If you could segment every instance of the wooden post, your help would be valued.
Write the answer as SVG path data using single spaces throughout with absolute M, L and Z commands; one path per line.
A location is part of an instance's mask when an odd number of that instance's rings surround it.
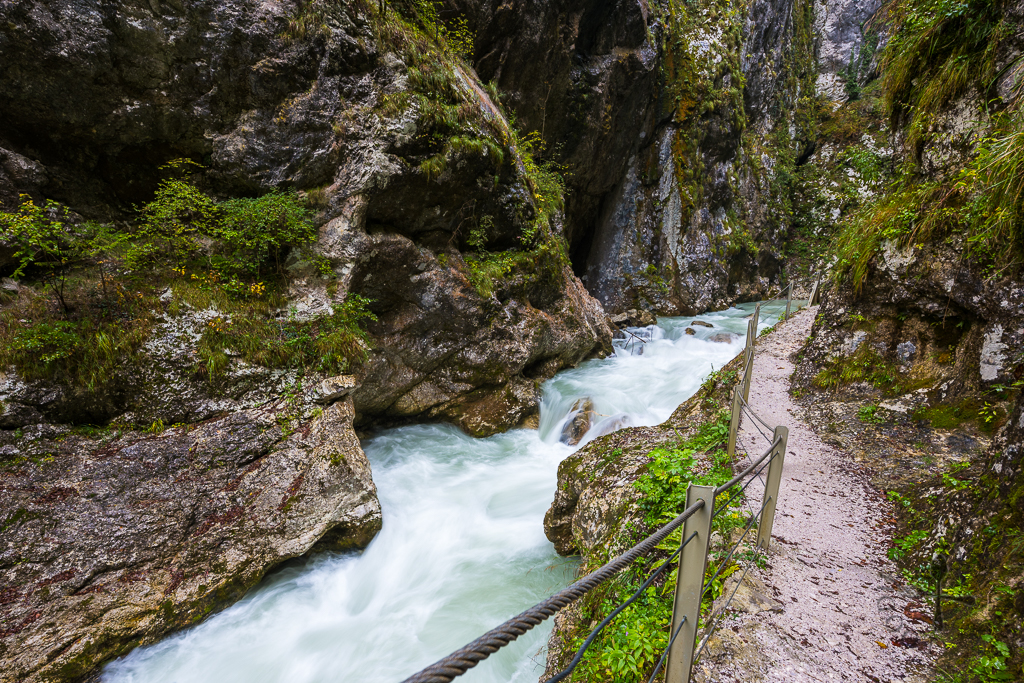
M 773 439 L 775 445 L 771 456 L 765 488 L 765 501 L 758 526 L 757 547 L 768 550 L 778 498 L 788 438 L 788 427 L 782 426 L 776 426 Z
M 791 313 L 792 297 L 792 281 L 787 288 L 787 302 L 785 314 L 785 319 L 789 318 Z
M 812 306 L 817 305 L 819 295 L 821 280 L 820 273 L 816 279 L 811 291 L 808 302 L 808 307 Z
M 705 505 L 685 522 L 681 538 L 683 543 L 696 531 L 696 536 L 685 546 L 680 555 L 670 634 L 670 638 L 678 632 L 669 652 L 665 678 L 665 683 L 689 683 L 696 643 L 699 615 L 711 528 L 715 495 L 714 487 L 690 485 L 687 489 L 686 506 L 691 506 L 699 500 L 705 500 Z
M 744 365 L 743 386 L 743 400 L 749 403 L 750 385 L 751 385 L 754 356 L 754 349 L 752 345 L 748 350 L 746 361 Z
M 738 428 L 740 423 L 741 416 L 740 389 L 741 385 L 739 384 L 733 387 L 731 415 L 728 440 L 727 451 L 730 461 L 735 457 Z

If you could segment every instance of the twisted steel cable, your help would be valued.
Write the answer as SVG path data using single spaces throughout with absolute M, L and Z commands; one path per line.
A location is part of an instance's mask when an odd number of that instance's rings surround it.
M 641 556 L 649 552 L 673 531 L 704 506 L 704 500 L 699 500 L 642 542 L 556 594 L 507 621 L 444 658 L 406 679 L 402 683 L 448 683 L 514 640 L 552 616 L 572 602 L 613 576 Z
M 773 454 L 767 461 L 763 463 L 750 479 L 727 501 L 722 506 L 717 506 L 713 513 L 713 518 L 715 518 L 722 512 L 728 509 L 731 503 L 746 490 L 746 489 L 756 478 L 760 478 L 761 473 L 777 456 L 777 454 Z M 752 509 L 750 514 L 753 514 Z
M 715 496 L 729 489 L 740 481 L 749 474 L 770 455 L 777 445 L 781 442 L 781 438 L 775 440 L 761 456 L 749 466 L 730 480 L 715 489 Z
M 770 425 L 762 418 L 757 414 L 746 400 L 745 400 L 741 394 L 740 399 L 741 403 L 747 410 L 752 417 L 766 428 L 770 430 L 774 430 L 774 426 Z
M 694 665 L 698 661 L 715 630 L 720 624 L 722 616 L 731 603 L 744 579 L 752 563 L 748 563 L 741 576 L 725 604 L 717 612 L 710 616 L 708 620 L 709 624 L 700 647 L 693 658 Z M 755 550 L 759 551 L 761 548 L 759 544 Z
M 772 499 L 769 495 L 756 516 L 752 514 L 742 535 L 729 551 L 727 555 L 720 565 L 718 569 L 706 583 L 706 587 L 701 595 L 702 601 L 706 596 L 708 591 L 711 590 L 714 581 L 726 567 L 729 561 L 738 547 L 749 532 L 757 518 L 764 510 Z
M 623 602 L 604 619 L 598 626 L 593 629 L 586 640 L 577 651 L 573 659 L 567 667 L 543 683 L 557 683 L 570 675 L 582 659 L 584 654 L 600 633 L 614 618 L 637 599 L 671 564 L 677 558 L 688 543 L 698 534 L 694 531 L 666 561 L 656 570 L 647 579 L 627 600 Z
M 756 431 L 761 434 L 761 436 L 771 443 L 772 439 L 758 424 L 758 419 L 752 419 L 752 423 Z M 748 414 L 753 418 L 755 417 L 752 410 L 748 407 L 742 404 L 741 405 L 741 412 Z

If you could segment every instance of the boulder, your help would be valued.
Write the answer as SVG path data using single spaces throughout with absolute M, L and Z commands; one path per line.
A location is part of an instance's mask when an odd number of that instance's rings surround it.
M 560 441 L 569 445 L 577 445 L 583 438 L 592 425 L 597 414 L 594 410 L 594 405 L 590 398 L 575 400 L 570 412 L 571 417 L 563 427 L 560 437 Z
M 309 399 L 316 403 L 323 404 L 329 404 L 352 393 L 358 386 L 356 378 L 352 376 L 345 375 L 324 379 L 311 390 Z
M 654 314 L 649 311 L 641 309 L 628 309 L 625 314 L 629 326 L 634 327 L 644 327 L 656 324 L 657 320 Z
M 696 333 L 694 329 L 689 327 L 687 327 L 684 331 L 686 335 L 694 336 Z
M 715 326 L 710 323 L 700 320 L 693 320 L 691 325 L 704 327 L 708 328 L 712 328 Z
M 762 581 L 753 574 L 748 572 L 744 576 L 742 572 L 728 577 L 723 585 L 721 595 L 715 602 L 713 609 L 716 613 L 725 608 L 726 603 L 731 611 L 755 614 L 766 611 L 781 612 L 785 609 L 783 603 L 767 595 L 768 590 Z
M 316 546 L 345 550 L 364 547 L 381 528 L 381 512 L 369 464 L 352 429 L 353 407 L 350 396 L 321 409 L 307 403 L 297 408 L 282 402 L 156 433 L 110 429 L 89 436 L 58 425 L 40 425 L 0 434 L 3 481 L 0 504 L 4 543 L 0 550 L 0 649 L 4 682 L 74 681 L 90 673 L 102 662 L 186 626 L 239 599 L 273 567 Z
M 731 343 L 738 336 L 730 333 L 719 332 L 712 335 L 707 338 L 708 341 L 719 343 Z

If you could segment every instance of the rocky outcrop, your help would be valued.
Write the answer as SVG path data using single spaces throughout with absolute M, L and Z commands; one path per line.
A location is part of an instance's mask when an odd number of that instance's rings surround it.
M 578 445 L 592 425 L 597 414 L 594 409 L 594 404 L 590 398 L 576 400 L 570 409 L 569 417 L 562 429 L 560 436 L 560 442 L 573 446 Z
M 866 373 L 848 373 L 843 381 L 858 380 L 865 395 L 893 386 L 899 394 L 917 388 L 928 390 L 937 403 L 999 385 L 1012 385 L 1020 371 L 1021 358 L 1011 351 L 1024 345 L 1024 332 L 1019 325 L 1024 318 L 1024 292 L 1015 278 L 987 279 L 946 245 L 902 250 L 890 243 L 873 263 L 862 291 L 856 294 L 850 286 L 838 287 L 826 296 L 804 355 L 806 360 L 798 370 L 797 380 L 805 385 L 829 383 L 828 370 L 841 373 L 843 368 L 860 362 L 873 369 Z
M 399 4 L 383 18 L 372 3 L 287 2 L 269 5 L 251 0 L 199 0 L 177 3 L 60 3 L 24 0 L 2 6 L 0 109 L 5 115 L 0 189 L 9 205 L 18 191 L 58 199 L 90 218 L 120 217 L 131 204 L 148 200 L 166 160 L 183 156 L 203 161 L 205 186 L 218 195 L 254 194 L 274 188 L 305 189 L 320 198 L 323 226 L 316 251 L 334 275 L 327 275 L 292 255 L 290 305 L 299 318 L 321 315 L 351 292 L 368 296 L 380 321 L 371 329 L 374 351 L 361 375 L 356 407 L 360 420 L 448 419 L 479 435 L 507 428 L 536 407 L 536 381 L 609 346 L 611 331 L 600 309 L 558 258 L 529 257 L 504 272 L 494 293 L 475 287 L 473 266 L 461 257 L 466 250 L 529 251 L 541 229 L 554 246 L 560 238 L 560 212 L 538 226 L 539 201 L 504 116 L 469 68 L 398 18 Z M 537 57 L 522 44 L 506 60 Z
M 541 382 L 562 368 L 572 366 L 594 353 L 610 351 L 612 330 L 599 303 L 590 296 L 566 265 L 554 271 L 530 265 L 497 283 L 492 297 L 484 299 L 466 278 L 466 267 L 455 249 L 438 255 L 404 237 L 354 235 L 355 250 L 374 253 L 373 260 L 358 257 L 351 275 L 351 287 L 371 298 L 378 320 L 368 326 L 374 345 L 360 374 L 362 385 L 355 395 L 356 404 L 365 421 L 391 422 L 414 419 L 441 419 L 458 424 L 471 435 L 484 436 L 512 427 L 538 409 Z
M 369 466 L 352 429 L 353 404 L 347 395 L 321 408 L 309 400 L 325 398 L 314 392 L 291 403 L 281 400 L 185 426 L 147 432 L 116 429 L 74 429 L 63 425 L 43 424 L 0 433 L 0 515 L 4 541 L 0 549 L 1 681 L 72 681 L 88 673 L 99 663 L 189 624 L 238 599 L 271 568 L 314 547 L 347 549 L 364 547 L 381 527 L 381 514 Z
M 732 385 L 721 380 L 736 376 L 741 359 L 737 357 L 678 408 L 666 422 L 654 427 L 627 427 L 595 439 L 560 463 L 555 497 L 543 520 L 545 533 L 560 555 L 581 555 L 583 571 L 591 571 L 632 546 L 648 533 L 649 527 L 640 504 L 643 495 L 634 485 L 647 471 L 655 449 L 676 447 L 698 432 L 702 424 L 715 418 L 727 401 Z M 574 603 L 556 615 L 554 629 L 549 639 L 544 679 L 561 670 L 573 656 L 579 640 L 607 614 L 600 607 L 604 596 L 599 592 Z M 707 454 L 694 454 L 693 472 L 706 472 L 713 467 Z

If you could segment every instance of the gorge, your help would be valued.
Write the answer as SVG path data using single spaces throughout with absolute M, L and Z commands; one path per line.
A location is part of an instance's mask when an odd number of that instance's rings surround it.
M 958 613 L 941 664 L 966 681 L 1021 669 L 1024 656 L 1020 483 L 1024 327 L 1021 96 L 1022 4 L 989 0 L 699 0 L 387 0 L 4 0 L 0 8 L 0 657 L 3 681 L 155 680 L 148 665 L 196 678 L 197 638 L 238 640 L 224 626 L 261 611 L 297 622 L 331 607 L 351 617 L 344 633 L 367 631 L 385 608 L 366 577 L 387 572 L 402 538 L 424 536 L 398 520 L 430 521 L 418 497 L 457 517 L 460 486 L 480 495 L 465 503 L 513 537 L 522 561 L 536 570 L 558 562 L 540 532 L 587 568 L 643 531 L 643 496 L 623 496 L 611 538 L 581 536 L 576 500 L 593 501 L 610 479 L 631 493 L 675 429 L 680 443 L 714 423 L 729 380 L 720 372 L 737 345 L 679 331 L 692 316 L 723 325 L 792 282 L 825 273 L 827 293 L 789 382 L 823 438 L 872 468 L 872 484 L 893 502 L 899 537 L 886 538 L 909 586 L 925 591 L 933 558 L 948 558 L 950 586 L 988 599 Z M 497 603 L 479 622 L 450 629 L 451 613 L 412 615 L 416 637 L 452 636 L 410 653 L 402 672 L 513 611 Z M 578 451 L 556 442 L 574 402 L 587 397 L 601 420 L 623 412 L 616 435 L 589 433 Z M 504 561 L 500 542 L 456 529 L 443 541 L 464 564 Z M 581 626 L 604 616 L 598 599 L 556 625 L 548 663 L 558 662 Z M 569 579 L 573 563 L 531 577 L 520 587 L 523 605 Z M 501 679 L 539 675 L 527 660 L 543 645 L 539 638 L 501 664 Z M 665 331 L 628 356 L 625 328 Z M 467 581 L 474 596 L 503 580 L 481 565 Z M 501 518 L 502 501 L 522 495 L 532 512 Z M 338 598 L 345 582 L 362 585 L 364 605 Z M 329 680 L 326 662 L 309 663 L 308 680 Z M 295 651 L 316 651 L 316 622 Z M 324 605 L 312 587 L 331 584 Z

